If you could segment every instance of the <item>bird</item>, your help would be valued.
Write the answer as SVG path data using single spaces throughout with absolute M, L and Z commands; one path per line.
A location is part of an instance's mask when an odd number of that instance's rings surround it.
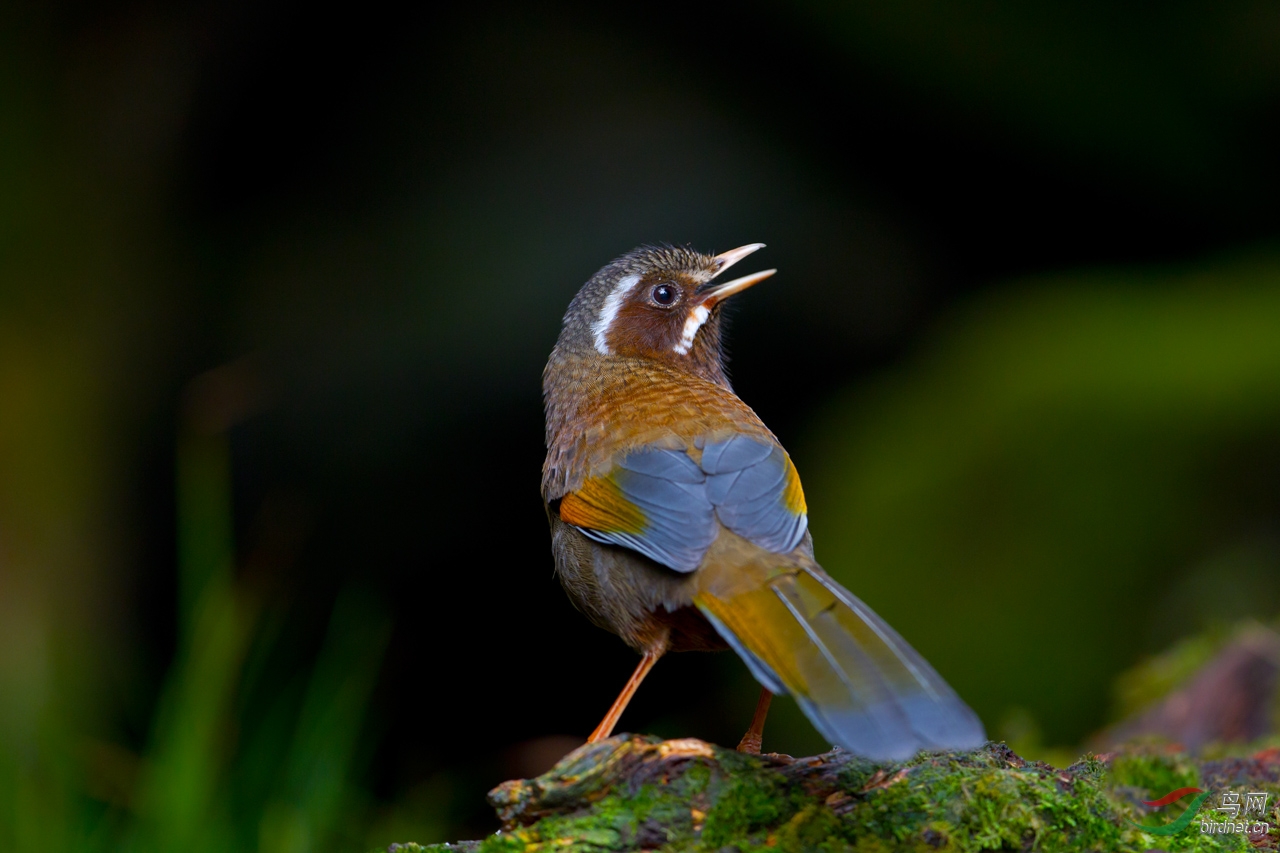
M 790 694 L 822 737 L 838 747 L 872 759 L 902 760 L 922 750 L 964 750 L 986 741 L 981 720 L 923 658 L 869 607 L 829 576 L 815 560 L 801 480 L 787 451 L 751 408 L 735 394 L 725 370 L 723 307 L 728 299 L 777 273 L 773 268 L 726 281 L 719 276 L 764 245 L 754 242 L 713 256 L 685 246 L 647 245 L 623 254 L 596 272 L 572 298 L 543 374 L 546 449 L 541 488 L 549 524 L 556 575 L 572 603 L 594 624 L 621 637 L 642 659 L 588 742 L 608 739 L 638 686 L 666 652 L 734 650 L 762 688 L 740 751 L 759 754 L 769 705 L 773 695 Z

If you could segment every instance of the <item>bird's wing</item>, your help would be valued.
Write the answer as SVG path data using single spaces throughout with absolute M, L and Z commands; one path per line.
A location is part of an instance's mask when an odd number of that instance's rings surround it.
M 800 543 L 807 528 L 806 508 L 797 473 L 786 453 L 775 444 L 753 436 L 735 433 L 730 436 L 696 440 L 692 448 L 649 445 L 621 456 L 607 473 L 586 479 L 579 489 L 564 496 L 559 507 L 560 517 L 597 541 L 629 547 L 675 570 L 687 573 L 697 568 L 722 525 L 769 552 L 788 553 Z
M 694 460 L 682 449 L 651 447 L 625 455 L 604 475 L 588 478 L 579 489 L 566 495 L 560 503 L 559 513 L 562 520 L 578 527 L 588 536 L 598 541 L 629 547 L 677 571 L 687 572 L 694 570 L 717 534 L 714 510 L 707 497 L 706 475 Z

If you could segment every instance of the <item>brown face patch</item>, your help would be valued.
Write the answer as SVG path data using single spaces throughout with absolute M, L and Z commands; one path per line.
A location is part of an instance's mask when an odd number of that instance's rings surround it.
M 697 283 L 688 275 L 681 273 L 654 273 L 644 276 L 639 283 L 628 295 L 615 316 L 606 337 L 610 350 L 620 355 L 656 357 L 672 357 L 682 337 L 686 321 L 695 304 L 693 296 Z M 655 299 L 654 290 L 663 284 L 676 290 L 676 299 L 669 305 L 662 305 Z

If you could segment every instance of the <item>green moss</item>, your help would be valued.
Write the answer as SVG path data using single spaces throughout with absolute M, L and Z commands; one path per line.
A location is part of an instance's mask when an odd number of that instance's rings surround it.
M 725 769 L 729 771 L 729 779 L 716 787 L 714 803 L 707 812 L 702 834 L 702 844 L 712 849 L 738 842 L 748 841 L 761 830 L 776 825 L 796 811 L 798 807 L 796 792 L 789 791 L 782 776 L 740 756 L 730 757 Z
M 784 853 L 802 853 L 806 851 L 820 851 L 824 853 L 834 853 L 851 849 L 843 837 L 841 822 L 831 809 L 816 803 L 811 803 L 798 811 L 779 828 L 772 838 L 775 843 L 775 849 Z
M 1180 788 L 1199 788 L 1199 771 L 1189 757 L 1182 753 L 1173 753 L 1154 744 L 1147 747 L 1139 747 L 1115 757 L 1111 762 L 1111 784 L 1122 797 L 1134 801 L 1140 799 L 1154 799 Z M 1179 813 L 1171 812 L 1169 816 L 1176 817 Z
M 999 743 L 959 754 L 922 754 L 904 763 L 874 763 L 838 753 L 785 766 L 686 741 L 663 745 L 659 740 L 621 736 L 612 749 L 566 759 L 559 770 L 522 786 L 529 796 L 526 826 L 514 825 L 479 844 L 480 853 L 595 853 L 658 849 L 667 853 L 934 853 L 975 853 L 986 850 L 1045 851 L 1049 853 L 1136 853 L 1151 849 L 1207 852 L 1249 849 L 1244 836 L 1203 836 L 1195 823 L 1173 837 L 1152 834 L 1128 822 L 1147 820 L 1153 827 L 1166 825 L 1180 814 L 1175 806 L 1153 814 L 1139 803 L 1206 778 L 1228 778 L 1260 788 L 1277 792 L 1254 777 L 1249 762 L 1204 765 L 1164 747 L 1141 746 L 1114 756 L 1109 763 L 1090 755 L 1066 770 L 1023 760 Z M 588 765 L 596 762 L 610 771 L 591 776 Z M 419 849 L 449 853 L 449 847 Z
M 857 849 L 875 849 L 872 839 L 923 849 L 970 851 L 1009 848 L 1043 850 L 1088 849 L 1119 849 L 1121 832 L 1104 795 L 1090 776 L 1066 777 L 1045 766 L 1011 767 L 1004 755 L 992 750 L 910 764 L 903 779 L 871 791 L 845 818 L 846 837 L 860 845 Z
M 849 760 L 838 771 L 837 778 L 842 788 L 847 791 L 860 790 L 874 779 L 877 773 L 881 773 L 894 766 L 890 763 L 875 761 L 858 756 L 850 756 Z
M 1184 753 L 1171 752 L 1168 748 L 1147 744 L 1133 747 L 1113 759 L 1110 766 L 1111 806 L 1115 813 L 1126 822 L 1124 837 L 1138 849 L 1157 848 L 1173 851 L 1224 851 L 1253 849 L 1243 835 L 1205 835 L 1199 832 L 1196 819 L 1184 832 L 1169 836 L 1146 833 L 1128 822 L 1155 828 L 1167 825 L 1178 820 L 1192 801 L 1191 797 L 1153 812 L 1139 807 L 1139 801 L 1155 799 L 1181 787 L 1199 787 L 1205 784 L 1196 763 Z M 1204 813 L 1212 806 L 1205 802 L 1200 811 Z

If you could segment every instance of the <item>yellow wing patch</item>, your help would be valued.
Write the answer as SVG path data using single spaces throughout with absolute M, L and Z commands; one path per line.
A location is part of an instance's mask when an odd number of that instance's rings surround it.
M 807 514 L 807 507 L 798 473 L 788 455 L 786 459 L 786 475 L 784 491 L 782 498 L 784 507 L 795 515 Z
M 587 479 L 579 490 L 568 494 L 562 499 L 559 510 L 560 517 L 564 522 L 588 529 L 609 533 L 640 534 L 645 530 L 648 520 L 643 511 L 628 500 L 614 480 L 607 476 Z

